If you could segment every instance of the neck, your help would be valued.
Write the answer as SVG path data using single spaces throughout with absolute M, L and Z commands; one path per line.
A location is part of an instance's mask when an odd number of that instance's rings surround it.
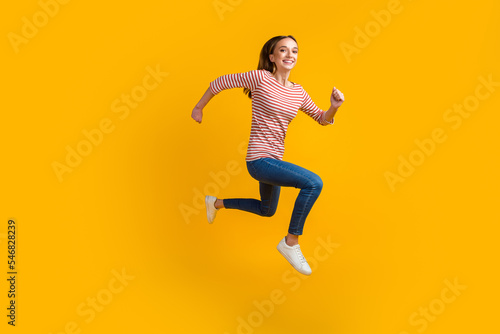
M 286 84 L 288 80 L 288 78 L 290 74 L 290 70 L 282 71 L 278 71 L 278 70 L 274 72 L 273 75 L 279 83 L 280 83 L 284 86 L 288 86 Z

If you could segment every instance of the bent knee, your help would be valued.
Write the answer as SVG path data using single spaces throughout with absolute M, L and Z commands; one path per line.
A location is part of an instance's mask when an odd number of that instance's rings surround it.
M 315 189 L 319 191 L 321 191 L 323 187 L 323 182 L 321 178 L 317 175 L 315 174 L 313 178 L 311 178 L 310 183 L 310 188 Z
M 264 211 L 262 214 L 262 216 L 266 217 L 270 217 L 274 216 L 274 215 L 276 212 L 276 210 L 267 210 L 269 211 Z
M 262 214 L 262 216 L 267 217 L 272 217 L 276 212 L 276 208 L 269 208 L 269 209 L 264 211 L 263 209 Z

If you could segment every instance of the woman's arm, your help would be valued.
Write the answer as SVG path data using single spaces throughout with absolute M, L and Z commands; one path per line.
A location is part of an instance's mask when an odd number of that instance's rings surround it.
M 334 118 L 335 115 L 338 109 L 339 108 L 334 108 L 333 106 L 329 106 L 331 107 L 326 111 L 324 117 L 325 115 L 325 120 L 330 123 L 331 123 Z
M 329 109 L 325 111 L 317 107 L 305 90 L 303 91 L 304 95 L 303 105 L 298 109 L 303 111 L 310 116 L 321 125 L 328 125 L 334 123 L 334 117 L 344 100 L 343 94 L 334 87 L 331 97 L 331 105 Z
M 262 80 L 264 75 L 265 70 L 253 70 L 247 72 L 223 75 L 211 82 L 208 89 L 193 110 L 191 117 L 197 122 L 201 123 L 203 115 L 203 109 L 212 98 L 223 90 L 240 87 L 244 87 L 251 90 L 255 89 Z
M 333 120 L 336 113 L 339 107 L 341 106 L 344 101 L 344 95 L 339 90 L 334 87 L 332 92 L 331 99 L 331 105 L 329 109 L 325 114 L 325 120 L 329 122 Z
M 191 116 L 196 122 L 201 123 L 203 115 L 203 109 L 208 103 L 215 95 L 214 95 L 209 87 L 200 100 L 196 105 L 193 110 Z

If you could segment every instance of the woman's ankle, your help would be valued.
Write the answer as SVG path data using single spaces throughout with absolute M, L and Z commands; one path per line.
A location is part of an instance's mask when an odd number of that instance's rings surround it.
M 285 238 L 285 243 L 289 246 L 293 246 L 298 244 L 298 235 L 295 235 L 288 233 L 286 237 Z
M 218 209 L 224 208 L 224 206 L 223 199 L 217 199 L 214 203 L 215 208 Z

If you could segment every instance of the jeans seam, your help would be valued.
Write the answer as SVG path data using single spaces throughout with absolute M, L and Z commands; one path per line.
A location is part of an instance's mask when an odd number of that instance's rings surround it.
M 308 203 L 309 204 L 311 196 L 307 196 L 306 198 L 306 202 L 304 206 L 305 207 L 307 207 Z M 302 218 L 304 214 L 303 212 L 299 214 L 301 215 L 300 216 L 298 220 L 300 221 Z
M 274 203 L 273 202 L 273 198 L 275 198 L 272 196 L 275 196 L 273 191 L 272 190 L 271 196 L 269 202 L 270 200 L 270 204 Z M 269 207 L 266 213 L 266 215 L 269 215 L 269 213 L 271 209 L 271 205 L 269 205 Z M 261 199 L 261 207 L 262 205 L 262 197 Z M 274 184 L 273 187 L 275 187 Z M 277 205 L 276 206 L 277 208 Z

